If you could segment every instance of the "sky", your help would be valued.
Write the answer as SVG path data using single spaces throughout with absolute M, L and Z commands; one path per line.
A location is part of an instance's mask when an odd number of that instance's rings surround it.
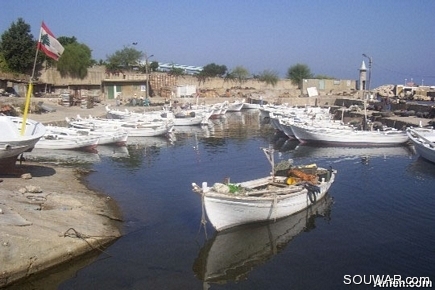
M 435 1 L 431 0 L 278 0 L 189 0 L 93 0 L 89 1 L 69 0 L 16 0 L 12 1 L 2 0 L 0 8 L 0 35 L 21 17 L 30 26 L 33 37 L 37 40 L 42 20 L 56 36 L 76 37 L 78 42 L 86 44 L 92 51 L 92 58 L 106 60 L 108 56 L 125 47 L 133 47 L 147 54 L 150 61 L 198 66 L 210 64 L 225 65 L 230 71 L 240 65 L 253 74 L 259 74 L 266 70 L 274 71 L 282 78 L 286 77 L 288 69 L 298 63 L 307 65 L 314 75 L 325 75 L 339 79 L 358 80 L 360 67 L 364 61 L 368 70 L 371 58 L 371 88 L 389 84 L 403 84 L 412 81 L 418 85 L 435 85 Z

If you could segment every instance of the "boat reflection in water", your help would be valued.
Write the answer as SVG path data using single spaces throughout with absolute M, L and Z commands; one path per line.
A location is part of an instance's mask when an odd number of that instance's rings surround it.
M 361 158 L 380 157 L 386 158 L 396 156 L 411 156 L 415 155 L 415 153 L 410 146 L 402 146 L 380 147 L 357 147 L 335 146 L 320 146 L 312 145 L 300 144 L 294 149 L 293 156 L 296 157 L 325 158 L 357 157 Z
M 104 145 L 100 145 L 97 147 L 98 155 L 106 157 L 110 157 L 115 159 L 120 158 L 128 158 L 129 154 L 127 146 L 122 146 Z
M 330 213 L 333 201 L 332 197 L 327 194 L 324 198 L 311 207 L 288 217 L 272 222 L 254 223 L 236 227 L 220 232 L 216 232 L 214 237 L 206 242 L 200 251 L 198 256 L 194 262 L 193 269 L 198 279 L 202 280 L 205 284 L 214 283 L 222 284 L 231 281 L 236 281 L 244 279 L 255 267 L 264 263 L 283 250 L 293 238 L 303 231 L 307 232 L 315 228 L 315 220 L 318 216 L 330 220 Z
M 171 144 L 170 140 L 171 141 L 168 137 L 158 136 L 154 136 L 152 137 L 129 137 L 127 141 L 127 146 L 129 149 L 133 148 L 159 147 L 165 147 Z
M 34 148 L 31 152 L 24 152 L 24 158 L 29 161 L 42 162 L 50 162 L 64 164 L 91 164 L 95 163 L 100 162 L 100 157 L 95 149 L 95 152 L 90 152 L 78 150 L 66 150 L 68 149 L 55 150 L 38 148 Z

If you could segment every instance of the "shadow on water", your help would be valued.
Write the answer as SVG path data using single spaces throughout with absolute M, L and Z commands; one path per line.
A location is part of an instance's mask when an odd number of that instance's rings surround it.
M 69 262 L 37 274 L 31 276 L 27 278 L 17 282 L 7 287 L 8 290 L 56 290 L 63 281 L 73 278 L 79 270 L 91 264 L 99 259 L 104 259 L 104 257 L 100 257 L 106 254 L 102 254 L 106 248 L 110 246 L 110 244 L 105 247 L 98 250 L 94 250 L 76 258 Z M 114 241 L 112 244 L 116 242 Z

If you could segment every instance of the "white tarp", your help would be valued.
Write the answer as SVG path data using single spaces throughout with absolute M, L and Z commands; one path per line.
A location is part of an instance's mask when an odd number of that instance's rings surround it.
M 316 87 L 309 87 L 308 89 L 307 87 L 307 92 L 309 97 L 319 96 L 317 95 L 319 95 Z
M 183 86 L 177 86 L 176 91 L 176 97 L 189 97 L 195 94 L 196 92 L 196 86 L 194 85 L 185 85 Z

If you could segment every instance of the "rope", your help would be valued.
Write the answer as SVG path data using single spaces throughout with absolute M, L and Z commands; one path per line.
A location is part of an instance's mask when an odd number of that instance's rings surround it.
M 115 237 L 113 236 L 91 236 L 83 234 L 79 232 L 73 228 L 69 228 L 63 235 L 63 237 L 79 238 L 86 242 L 89 246 L 91 248 L 95 250 L 97 250 L 110 256 L 112 256 L 110 254 L 101 249 L 102 245 L 99 245 L 99 247 L 95 247 L 86 240 L 86 239 L 93 238 L 100 238 Z
M 274 217 L 274 221 L 276 221 L 276 209 L 277 201 L 278 197 L 276 193 L 274 193 L 274 199 L 272 205 L 272 216 Z
M 204 196 L 204 192 L 201 192 L 201 211 L 202 211 L 201 215 L 201 219 L 200 226 L 198 231 L 198 235 L 201 230 L 201 226 L 202 227 L 204 228 L 205 236 L 206 240 L 207 238 L 207 234 L 206 227 L 207 221 L 205 213 L 205 207 Z

